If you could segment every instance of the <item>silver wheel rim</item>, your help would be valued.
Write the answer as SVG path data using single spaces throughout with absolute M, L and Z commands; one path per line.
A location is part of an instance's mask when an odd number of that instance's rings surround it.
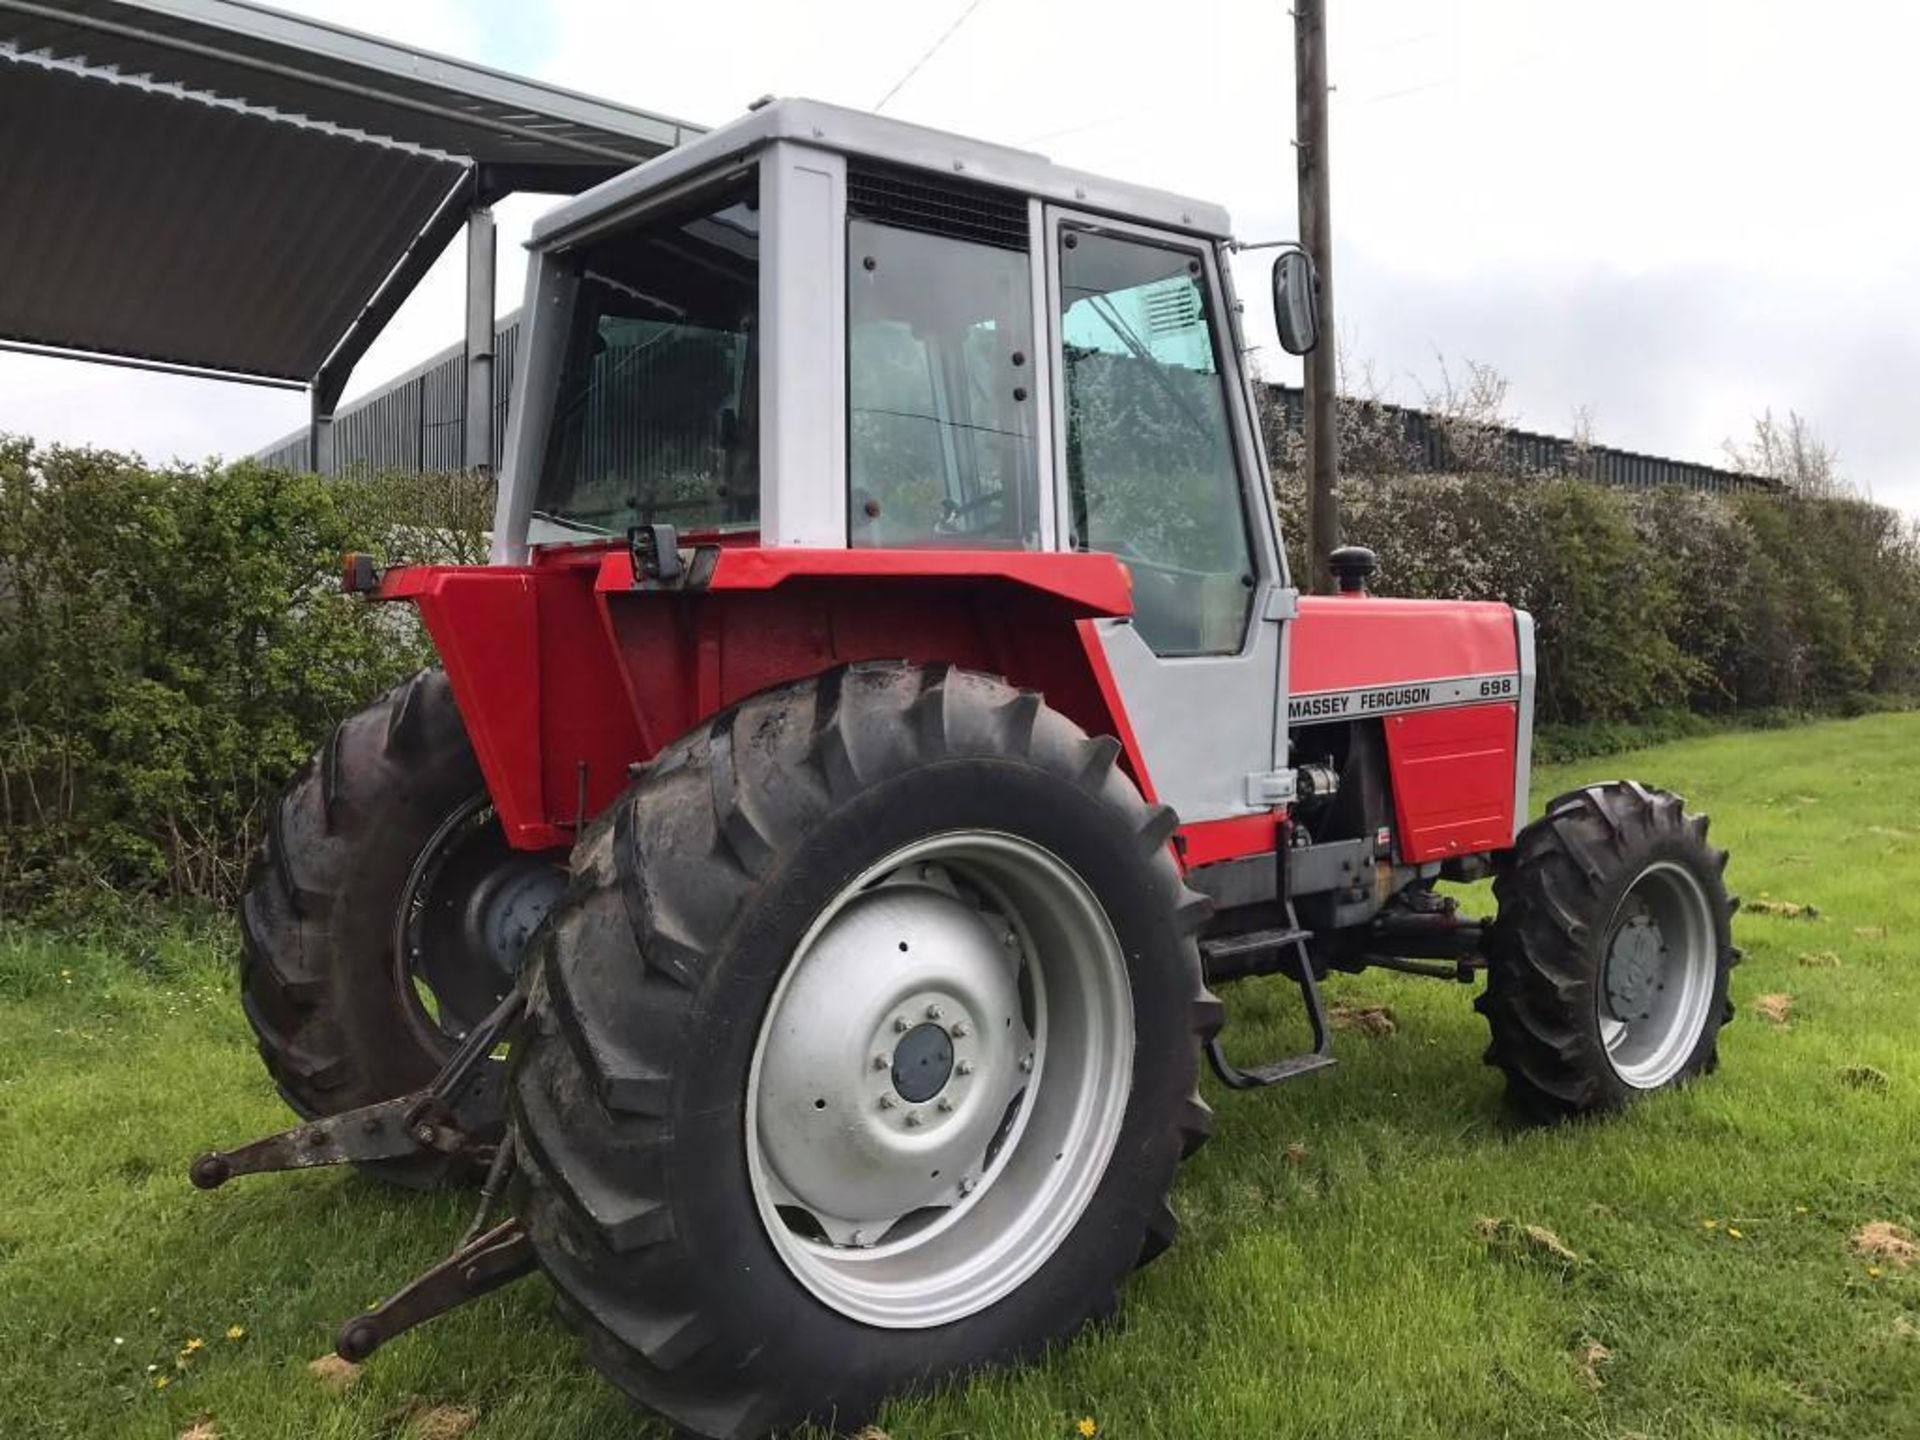
M 1680 1073 L 1695 1049 L 1709 1017 L 1717 976 L 1717 947 L 1712 909 L 1705 891 L 1691 871 L 1677 862 L 1661 861 L 1644 869 L 1629 887 L 1610 921 L 1606 936 L 1598 1001 L 1601 1037 L 1612 1069 L 1625 1084 L 1646 1090 L 1663 1086 Z
M 961 830 L 927 838 L 884 857 L 845 887 L 811 924 L 768 1005 L 748 1078 L 746 1137 L 749 1176 L 761 1220 L 782 1262 L 814 1295 L 843 1315 L 883 1328 L 921 1328 L 948 1323 L 991 1306 L 1026 1282 L 1071 1233 L 1104 1175 L 1124 1120 L 1131 1079 L 1134 1025 L 1125 958 L 1104 911 L 1079 876 L 1045 848 L 1006 833 Z

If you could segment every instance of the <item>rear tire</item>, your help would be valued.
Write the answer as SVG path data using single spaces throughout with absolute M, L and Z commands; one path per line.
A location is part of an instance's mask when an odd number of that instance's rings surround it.
M 1539 1122 L 1619 1109 L 1650 1091 L 1677 1086 L 1717 1067 L 1717 1033 L 1734 1014 L 1728 995 L 1729 971 L 1740 958 L 1729 936 L 1733 902 L 1722 881 L 1728 854 L 1707 844 L 1708 817 L 1687 815 L 1681 797 L 1629 781 L 1593 785 L 1558 797 L 1517 838 L 1512 857 L 1494 879 L 1499 916 L 1492 931 L 1487 987 L 1475 1002 L 1492 1031 L 1486 1061 L 1505 1072 L 1510 1098 L 1522 1114 Z
M 302 1118 L 330 1115 L 406 1093 L 430 1082 L 453 1048 L 407 980 L 408 966 L 397 961 L 396 911 L 419 886 L 417 863 L 464 819 L 485 826 L 485 785 L 443 671 L 419 673 L 340 725 L 270 809 L 267 832 L 255 854 L 242 904 L 242 1004 L 273 1080 L 288 1103 Z M 396 1183 L 424 1189 L 465 1172 L 468 1161 L 436 1153 L 368 1163 L 361 1168 Z M 445 976 L 472 973 L 457 945 L 442 944 Z M 474 854 L 472 870 L 487 869 L 489 854 Z M 469 1010 L 484 1002 L 486 992 L 466 999 Z
M 1208 1135 L 1211 1115 L 1197 1094 L 1197 1039 L 1219 1028 L 1219 1004 L 1203 989 L 1194 935 L 1210 907 L 1184 886 L 1168 851 L 1173 813 L 1147 804 L 1115 765 L 1117 749 L 998 680 L 939 667 L 864 664 L 750 698 L 664 751 L 575 851 L 575 883 L 540 945 L 526 1030 L 511 1054 L 510 1110 L 522 1157 L 523 1215 L 564 1317 L 583 1334 L 589 1360 L 632 1398 L 698 1435 L 732 1439 L 813 1421 L 857 1429 L 891 1392 L 980 1367 L 1025 1360 L 1114 1309 L 1121 1281 L 1173 1239 L 1167 1196 L 1177 1164 Z M 1061 1233 L 1043 1254 L 989 1225 L 1015 1174 L 1043 1129 L 1041 1100 L 1014 1099 L 970 1188 L 899 1215 L 879 1237 L 795 1204 L 770 1211 L 762 1170 L 834 1145 L 841 1129 L 879 1137 L 874 1172 L 887 1185 L 905 1180 L 893 1151 L 965 1124 L 968 1084 L 999 1074 L 983 1048 L 977 1073 L 940 1068 L 990 1034 L 1021 1035 L 1020 1002 L 972 1012 L 968 1001 L 927 1004 L 928 970 L 895 995 L 924 930 L 866 936 L 848 976 L 873 983 L 816 985 L 799 1009 L 780 998 L 817 970 L 835 927 L 901 902 L 967 915 L 913 857 L 932 852 L 972 901 L 996 884 L 970 857 L 1003 853 L 1073 876 L 1103 918 L 1130 1036 L 1108 1152 L 1082 1165 L 1085 1189 L 1051 1207 Z M 894 1287 L 894 1310 L 829 1272 L 897 1245 L 909 1276 L 973 1234 L 1001 1236 L 1030 1269 L 1012 1289 Z M 1019 1095 L 1042 1095 L 1076 1068 L 1038 1060 Z M 802 1091 L 773 1093 L 768 1076 L 818 1061 Z M 1077 1011 L 1052 989 L 1052 1038 L 1059 1045 Z M 817 1140 L 793 1142 L 794 1109 L 823 1117 Z M 818 1037 L 819 1055 L 781 1056 L 780 1036 Z M 1054 1159 L 1071 1171 L 1087 1154 L 1066 1138 Z M 809 1172 L 828 1192 L 858 1168 Z M 1014 956 L 1042 950 L 991 930 Z M 884 1130 L 881 1112 L 926 1129 Z M 1050 951 L 1038 981 L 1063 973 Z M 890 1074 L 900 1096 L 876 1106 Z M 917 1123 L 893 1105 L 923 1107 Z M 960 1097 L 942 1114 L 934 1096 Z

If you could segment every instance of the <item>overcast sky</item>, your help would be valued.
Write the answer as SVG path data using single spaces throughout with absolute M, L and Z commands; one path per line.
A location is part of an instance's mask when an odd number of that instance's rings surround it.
M 1920 435 L 1906 398 L 1920 390 L 1920 207 L 1913 190 L 1920 8 L 1840 0 L 1821 5 L 1752 0 L 1329 0 L 1334 229 L 1339 332 L 1345 360 L 1410 404 L 1439 383 L 1440 363 L 1485 362 L 1509 378 L 1511 418 L 1528 428 L 1564 433 L 1584 406 L 1600 443 L 1712 463 L 1761 409 L 1799 410 L 1839 452 L 1844 471 L 1878 498 L 1920 515 Z M 890 100 L 887 114 L 1039 150 L 1058 161 L 1226 203 L 1243 239 L 1294 234 L 1290 22 L 1284 1 L 979 0 L 958 31 Z M 713 0 L 677 6 L 598 0 L 283 0 L 285 8 L 703 123 L 720 124 L 765 92 L 873 107 L 964 11 L 969 0 Z M 0 354 L 0 430 L 139 450 L 152 458 L 246 453 L 305 421 L 300 396 Z M 456 245 L 358 368 L 350 396 L 455 340 L 460 326 L 460 247 Z M 524 197 L 501 205 L 501 309 L 519 299 L 519 243 L 545 201 Z M 1298 366 L 1267 347 L 1270 374 L 1297 381 Z

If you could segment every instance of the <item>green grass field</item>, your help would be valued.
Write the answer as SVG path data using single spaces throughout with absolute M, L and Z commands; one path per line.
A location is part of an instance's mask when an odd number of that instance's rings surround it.
M 1525 1133 L 1508 1127 L 1465 986 L 1363 975 L 1333 985 L 1334 1000 L 1390 1006 L 1392 1034 L 1341 1033 L 1338 1069 L 1262 1095 L 1212 1094 L 1219 1131 L 1179 1182 L 1182 1242 L 1132 1285 L 1124 1327 L 1083 1338 L 1041 1368 L 894 1405 L 882 1420 L 892 1437 L 1072 1437 L 1084 1416 L 1110 1437 L 1920 1436 L 1920 1270 L 1854 1255 L 1849 1238 L 1869 1221 L 1920 1227 L 1920 715 L 1900 714 L 1675 744 L 1537 775 L 1537 800 L 1579 780 L 1627 773 L 1677 789 L 1712 816 L 1737 892 L 1817 906 L 1817 919 L 1741 914 L 1734 928 L 1745 953 L 1719 1075 L 1612 1122 Z M 205 1415 L 224 1439 L 430 1435 L 429 1406 L 474 1411 L 473 1438 L 664 1436 L 580 1364 L 535 1278 L 392 1344 L 338 1397 L 307 1373 L 342 1319 L 435 1259 L 465 1222 L 466 1197 L 405 1195 L 342 1171 L 242 1179 L 211 1195 L 187 1187 L 187 1158 L 285 1124 L 232 995 L 229 936 L 180 928 L 128 932 L 85 946 L 18 933 L 0 937 L 0 1437 L 178 1436 Z M 1261 980 L 1228 991 L 1231 1048 L 1251 1060 L 1300 1043 L 1296 998 L 1282 983 Z M 1760 994 L 1792 996 L 1784 1025 L 1753 1013 Z M 1525 1237 L 1527 1225 L 1551 1230 L 1578 1262 Z

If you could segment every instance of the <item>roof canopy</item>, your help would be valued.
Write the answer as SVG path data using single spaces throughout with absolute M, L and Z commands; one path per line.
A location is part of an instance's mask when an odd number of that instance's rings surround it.
M 476 206 L 518 189 L 571 194 L 700 133 L 699 127 L 233 0 L 0 0 L 0 341 L 306 384 L 332 391 Z

